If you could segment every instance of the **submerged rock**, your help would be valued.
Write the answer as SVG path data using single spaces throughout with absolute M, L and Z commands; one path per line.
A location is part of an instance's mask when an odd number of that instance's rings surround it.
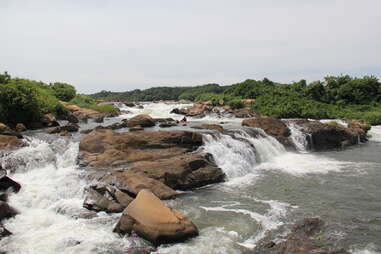
M 167 243 L 181 242 L 187 239 L 198 235 L 198 229 L 192 222 L 179 212 L 168 207 L 164 203 L 148 190 L 141 190 L 135 200 L 131 202 L 127 208 L 123 212 L 122 216 L 113 231 L 122 234 L 129 234 L 133 231 L 143 238 L 156 245 Z
M 261 117 L 257 118 L 254 118 L 246 119 L 242 121 L 242 126 L 246 126 L 263 129 L 267 134 L 272 136 L 276 138 L 278 141 L 287 146 L 291 144 L 291 140 L 290 142 L 289 137 L 291 135 L 290 130 L 284 122 L 283 122 L 279 119 L 271 117 Z
M 319 237 L 323 233 L 323 229 L 324 223 L 321 219 L 317 218 L 306 218 L 301 222 L 294 225 L 292 229 L 292 232 L 287 235 L 284 240 L 277 243 L 270 241 L 263 241 L 253 250 L 252 254 L 349 254 L 349 252 L 343 249 L 339 249 L 334 246 L 333 242 Z

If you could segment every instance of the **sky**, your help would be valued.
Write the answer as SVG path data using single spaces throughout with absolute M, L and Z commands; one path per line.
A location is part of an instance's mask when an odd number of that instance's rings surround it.
M 170 86 L 199 85 L 207 83 L 232 84 L 248 79 L 262 79 L 266 77 L 277 82 L 288 82 L 306 79 L 310 81 L 321 79 L 328 75 L 349 74 L 355 76 L 373 75 L 381 78 L 381 0 L 150 0 L 0 0 L 0 72 L 7 71 L 14 76 L 49 82 L 66 82 L 74 85 L 80 93 L 91 93 L 103 90 L 124 91 L 160 86 Z

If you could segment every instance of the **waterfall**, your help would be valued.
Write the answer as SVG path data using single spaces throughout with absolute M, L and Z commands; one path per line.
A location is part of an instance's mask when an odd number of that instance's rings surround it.
M 291 132 L 291 139 L 293 142 L 297 151 L 304 153 L 305 153 L 309 150 L 308 149 L 312 147 L 312 139 L 310 135 L 311 134 L 309 134 L 302 132 L 300 125 L 299 127 L 296 123 L 289 122 L 287 125 Z M 310 140 L 311 144 L 309 144 L 308 140 L 309 142 Z
M 245 129 L 235 130 L 228 134 L 223 134 L 219 133 L 215 134 L 204 134 L 204 151 L 208 153 L 212 154 L 218 166 L 222 169 L 229 179 L 231 179 L 244 176 L 248 174 L 257 174 L 255 167 L 263 162 L 270 161 L 272 158 L 285 152 L 285 148 L 274 138 L 269 136 L 261 129 L 254 129 L 249 128 Z

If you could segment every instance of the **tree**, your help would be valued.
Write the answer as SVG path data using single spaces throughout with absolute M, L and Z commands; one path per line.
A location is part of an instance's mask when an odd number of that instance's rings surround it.
M 68 101 L 72 100 L 75 96 L 76 94 L 76 90 L 73 86 L 66 83 L 61 83 L 57 82 L 53 84 L 52 83 L 51 87 L 55 96 L 60 100 L 64 101 Z
M 11 77 L 7 72 L 6 70 L 4 73 L 5 74 L 0 74 L 0 84 L 4 84 L 8 83 L 11 78 Z

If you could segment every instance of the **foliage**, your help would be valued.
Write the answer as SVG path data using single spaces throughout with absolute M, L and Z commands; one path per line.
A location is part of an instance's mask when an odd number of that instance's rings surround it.
M 75 96 L 76 94 L 76 90 L 73 86 L 66 83 L 62 83 L 56 82 L 50 86 L 53 91 L 54 95 L 60 100 L 64 101 L 68 101 L 72 100 Z
M 0 84 L 5 84 L 9 82 L 11 78 L 11 77 L 5 70 L 4 74 L 0 74 Z
M 227 94 L 223 94 L 205 93 L 207 94 L 202 94 L 198 96 L 195 100 L 198 101 L 210 101 L 214 104 L 212 105 L 228 105 L 232 107 L 234 109 L 242 108 L 245 106 L 244 105 L 241 98 L 236 96 L 234 96 Z
M 97 105 L 96 100 L 86 95 L 82 94 L 78 94 L 68 103 L 84 108 L 92 109 L 103 113 L 108 113 L 115 114 L 119 113 L 119 109 L 113 105 L 109 104 Z
M 194 87 L 187 89 L 183 92 L 182 92 L 178 98 L 178 99 L 182 99 L 194 101 L 198 96 L 207 93 L 214 93 L 219 94 L 223 92 L 224 90 L 225 89 L 217 84 L 206 84 L 206 85 Z
M 381 125 L 381 111 L 376 112 L 372 111 L 374 112 L 368 112 L 364 114 L 363 119 L 368 123 L 371 125 Z

